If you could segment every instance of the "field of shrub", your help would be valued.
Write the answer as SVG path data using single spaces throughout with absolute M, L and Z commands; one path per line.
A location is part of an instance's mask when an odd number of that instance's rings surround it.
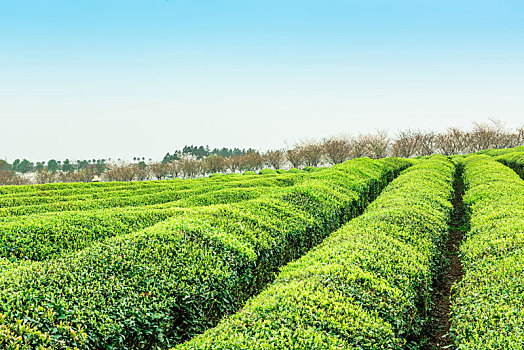
M 460 349 L 521 349 L 524 345 L 524 182 L 513 170 L 501 164 L 506 164 L 513 168 L 522 170 L 523 153 L 516 153 L 496 158 L 500 163 L 486 156 L 473 156 L 465 160 L 464 177 L 466 188 L 464 199 L 471 225 L 471 229 L 461 247 L 465 274 L 461 282 L 457 287 L 457 293 L 454 298 L 453 321 L 452 330 Z
M 221 173 L 201 179 L 130 182 L 55 184 L 0 187 L 0 349 L 422 349 L 432 349 L 428 338 L 440 304 L 433 299 L 451 264 L 447 258 L 450 242 L 460 247 L 460 275 L 449 292 L 449 333 L 438 349 L 519 349 L 524 343 L 524 253 L 524 151 L 509 149 L 457 156 L 436 155 L 414 159 L 388 158 L 377 160 L 358 158 L 327 168 L 314 168 L 226 175 Z M 451 232 L 461 229 L 466 233 L 463 241 L 451 242 Z M 457 222 L 458 207 L 466 209 Z

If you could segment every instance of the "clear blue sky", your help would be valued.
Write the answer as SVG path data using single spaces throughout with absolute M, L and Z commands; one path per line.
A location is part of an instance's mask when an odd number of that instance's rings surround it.
M 144 156 L 160 159 L 165 152 L 190 144 L 267 148 L 277 148 L 301 139 L 388 129 L 391 134 L 408 127 L 441 130 L 450 125 L 469 127 L 472 122 L 497 117 L 513 127 L 524 123 L 524 0 L 394 1 L 223 0 L 219 1 L 156 0 L 5 0 L 0 2 L 0 158 L 12 159 L 26 157 L 32 160 Z

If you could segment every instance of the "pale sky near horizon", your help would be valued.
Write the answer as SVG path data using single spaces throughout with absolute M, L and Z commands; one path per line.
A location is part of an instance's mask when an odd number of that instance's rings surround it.
M 524 0 L 461 1 L 292 0 L 224 0 L 220 1 L 158 0 L 3 0 L 0 4 L 0 159 L 26 158 L 35 161 L 54 159 L 131 158 L 135 156 L 157 159 L 187 144 L 231 147 L 278 148 L 302 139 L 371 132 L 375 129 L 386 129 L 392 134 L 405 128 L 443 130 L 448 126 L 470 127 L 473 122 L 497 118 L 510 127 L 524 125 Z

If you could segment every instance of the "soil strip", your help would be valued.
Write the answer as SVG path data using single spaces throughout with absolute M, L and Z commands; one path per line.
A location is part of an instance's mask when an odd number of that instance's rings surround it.
M 469 229 L 462 198 L 464 191 L 464 186 L 462 178 L 462 166 L 458 164 L 454 184 L 455 190 L 453 204 L 454 208 L 452 214 L 448 236 L 443 252 L 445 256 L 446 265 L 442 275 L 435 283 L 433 288 L 431 317 L 426 329 L 425 337 L 426 341 L 422 348 L 424 350 L 454 349 L 454 345 L 449 333 L 451 310 L 450 304 L 451 286 L 460 281 L 463 275 L 463 271 L 459 253 L 459 248 L 465 233 Z

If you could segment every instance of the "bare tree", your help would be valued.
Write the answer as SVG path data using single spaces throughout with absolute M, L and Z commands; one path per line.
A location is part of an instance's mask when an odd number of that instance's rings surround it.
M 514 135 L 514 146 L 517 146 L 524 145 L 524 126 L 522 126 L 517 128 L 516 129 Z
M 74 175 L 75 175 L 75 172 L 71 171 L 60 171 L 56 173 L 57 178 L 57 182 L 64 183 L 66 183 L 77 182 Z
M 169 168 L 169 164 L 165 163 L 152 163 L 148 165 L 150 173 L 158 180 L 164 179 L 167 175 L 169 175 L 170 170 Z
M 110 181 L 132 181 L 135 179 L 137 170 L 136 164 L 125 164 L 121 165 L 116 165 L 109 168 L 104 174 L 104 178 Z M 88 182 L 93 178 L 92 173 Z M 89 177 L 86 172 L 86 177 Z
M 203 159 L 203 167 L 205 172 L 208 173 L 216 173 L 223 172 L 228 169 L 227 168 L 228 165 L 226 160 L 223 156 L 215 155 L 211 155 Z
M 135 176 L 137 180 L 141 181 L 149 179 L 150 175 L 149 169 L 145 163 L 146 162 L 142 161 L 135 165 Z
M 328 160 L 332 164 L 338 164 L 343 162 L 350 158 L 352 149 L 352 145 L 351 140 L 341 137 L 330 137 L 332 138 L 327 138 L 322 141 L 322 148 L 323 152 Z
M 352 143 L 352 147 L 351 158 L 359 158 L 367 156 L 369 156 L 368 141 L 368 137 L 369 136 L 360 134 Z
M 166 164 L 167 165 L 168 175 L 172 176 L 174 178 L 178 177 L 181 171 L 180 162 L 181 161 L 175 160 L 172 161 Z
M 180 171 L 186 179 L 187 178 L 191 178 L 197 176 L 200 172 L 201 174 L 202 165 L 200 161 L 194 157 L 184 157 L 179 161 Z
M 253 151 L 248 153 L 243 156 L 243 170 L 250 171 L 255 171 L 261 169 L 264 161 L 263 157 L 261 156 L 259 152 Z
M 298 146 L 298 149 L 306 166 L 312 166 L 314 167 L 319 165 L 321 161 L 323 153 L 322 146 L 317 142 L 311 141 L 307 141 L 309 142 L 304 142 Z
M 496 148 L 504 148 L 511 147 L 514 141 L 512 135 L 505 127 L 501 121 L 494 119 L 490 119 L 491 123 L 483 123 L 475 122 L 472 130 L 468 134 L 468 150 L 475 152 L 485 149 Z
M 468 140 L 469 138 L 467 133 L 457 127 L 449 127 L 445 133 L 439 134 L 436 137 L 435 142 L 437 150 L 444 155 L 463 154 L 468 150 Z
M 377 159 L 387 157 L 389 150 L 391 142 L 387 133 L 387 131 L 383 130 L 379 130 L 374 134 L 368 135 L 368 146 L 371 157 Z
M 286 159 L 291 163 L 294 168 L 299 168 L 303 163 L 304 162 L 302 153 L 300 151 L 297 147 L 293 147 L 295 148 L 288 149 L 286 152 Z
M 44 167 L 40 169 L 35 173 L 35 180 L 37 184 L 39 184 L 52 183 L 57 181 L 57 173 L 48 171 L 47 167 Z
M 3 168 L 5 169 L 0 169 L 0 185 L 20 185 L 29 184 L 29 181 L 23 177 L 15 173 L 14 171 L 7 169 Z
M 428 131 L 426 132 L 421 132 L 421 139 L 420 146 L 418 150 L 417 155 L 422 156 L 427 156 L 433 154 L 435 151 L 435 142 L 436 136 L 434 131 Z
M 266 152 L 264 155 L 264 159 L 269 165 L 275 169 L 280 169 L 284 163 L 285 161 L 285 156 L 284 151 L 280 150 L 273 150 Z
M 239 171 L 242 169 L 243 161 L 243 156 L 241 155 L 237 155 L 230 158 L 227 158 L 227 167 L 228 167 L 230 171 L 234 173 Z
M 80 182 L 91 182 L 94 177 L 94 175 L 97 175 L 94 170 L 93 167 L 87 167 L 85 168 L 80 170 L 76 172 L 76 176 Z
M 391 155 L 397 157 L 401 157 L 408 158 L 416 155 L 419 151 L 422 145 L 423 134 L 419 131 L 408 129 L 407 130 L 399 131 L 396 138 L 393 142 L 391 146 Z

